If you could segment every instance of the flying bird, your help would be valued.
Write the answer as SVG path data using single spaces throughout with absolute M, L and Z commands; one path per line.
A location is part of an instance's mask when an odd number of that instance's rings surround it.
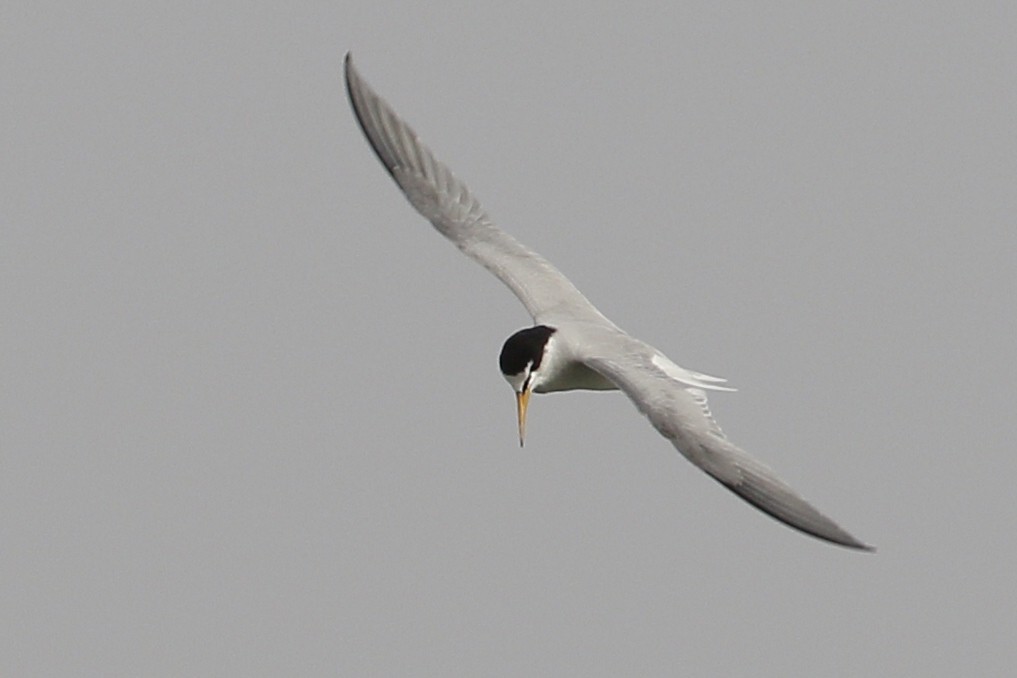
M 419 139 L 415 132 L 378 96 L 357 71 L 348 52 L 345 61 L 346 88 L 356 119 L 374 152 L 414 208 L 459 249 L 494 274 L 517 296 L 534 320 L 534 326 L 517 331 L 504 342 L 499 359 L 500 370 L 515 392 L 520 446 L 524 441 L 527 410 L 531 394 L 573 390 L 621 390 L 681 454 L 739 497 L 778 520 L 809 535 L 850 548 L 873 551 L 811 505 L 766 466 L 730 442 L 715 421 L 708 406 L 706 391 L 731 391 L 723 379 L 680 367 L 657 349 L 627 334 L 608 319 L 551 263 L 494 225 L 473 194 Z

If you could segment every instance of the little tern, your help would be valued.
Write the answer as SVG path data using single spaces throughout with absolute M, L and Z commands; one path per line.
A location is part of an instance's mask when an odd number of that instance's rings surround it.
M 499 360 L 500 370 L 515 392 L 520 446 L 524 439 L 527 409 L 531 394 L 573 390 L 621 390 L 681 454 L 738 496 L 778 520 L 802 532 L 839 545 L 862 550 L 872 550 L 813 507 L 767 467 L 730 442 L 715 421 L 707 404 L 706 390 L 731 391 L 724 379 L 682 368 L 654 348 L 624 332 L 598 311 L 554 265 L 495 226 L 466 186 L 421 142 L 416 134 L 359 75 L 348 52 L 345 61 L 346 88 L 357 121 L 374 152 L 415 209 L 458 248 L 486 268 L 512 290 L 532 317 L 535 325 L 516 332 L 505 341 Z

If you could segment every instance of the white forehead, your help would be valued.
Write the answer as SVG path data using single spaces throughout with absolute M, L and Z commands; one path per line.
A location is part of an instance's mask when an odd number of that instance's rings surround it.
M 503 375 L 515 392 L 521 392 L 526 381 L 530 374 L 532 366 L 532 361 L 529 361 L 521 373 L 514 375 Z

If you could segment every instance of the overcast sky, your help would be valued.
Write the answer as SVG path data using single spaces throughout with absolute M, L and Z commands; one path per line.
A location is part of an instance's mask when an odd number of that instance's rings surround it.
M 904 676 L 1006 675 L 1017 661 L 1015 311 L 1017 303 L 1017 11 L 1012 3 L 679 3 L 664 10 L 596 9 L 589 3 L 338 3 L 23 3 L 0 9 L 0 612 L 0 674 L 7 676 L 549 675 Z M 342 89 L 341 62 L 352 49 L 362 74 L 476 193 L 498 224 L 557 264 L 611 319 L 689 368 L 727 377 L 740 392 L 712 396 L 712 409 L 728 435 L 859 538 L 879 546 L 877 554 L 854 553 L 798 534 L 746 505 L 682 459 L 619 393 L 563 393 L 532 399 L 526 448 L 518 449 L 513 395 L 496 368 L 501 342 L 530 319 L 502 284 L 455 250 L 409 207 L 361 137 Z

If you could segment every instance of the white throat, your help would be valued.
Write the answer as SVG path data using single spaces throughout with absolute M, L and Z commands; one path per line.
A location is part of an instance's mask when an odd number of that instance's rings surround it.
M 617 390 L 616 386 L 600 374 L 581 363 L 572 359 L 567 350 L 567 346 L 560 345 L 556 335 L 549 338 L 545 346 L 543 356 L 539 366 L 530 378 L 530 387 L 534 392 L 541 393 L 575 390 Z
M 504 375 L 507 380 L 514 391 L 518 393 L 522 391 L 527 379 L 530 375 L 532 364 L 530 361 L 521 373 L 514 375 Z

